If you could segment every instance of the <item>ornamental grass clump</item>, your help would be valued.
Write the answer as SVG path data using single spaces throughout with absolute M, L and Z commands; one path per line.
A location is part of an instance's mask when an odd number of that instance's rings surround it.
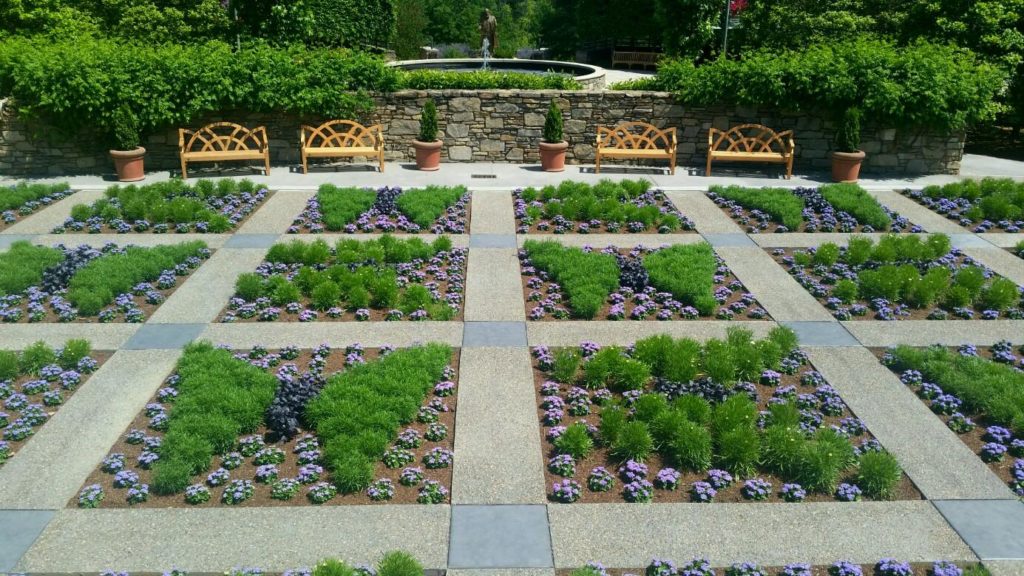
M 978 232 L 986 232 L 995 227 L 1006 232 L 1019 232 L 1024 226 L 1024 185 L 1009 178 L 985 178 L 981 180 L 965 180 L 941 186 L 937 185 L 925 187 L 921 192 L 907 191 L 908 195 L 962 225 L 977 224 L 971 231 Z
M 859 222 L 870 226 L 876 230 L 885 230 L 891 225 L 892 219 L 879 202 L 862 188 L 856 184 L 848 183 L 826 184 L 819 189 L 820 194 L 837 210 L 848 213 Z
M 8 295 L 21 293 L 31 286 L 41 285 L 43 277 L 43 271 L 61 262 L 64 258 L 62 251 L 57 249 L 34 245 L 24 240 L 13 242 L 6 252 L 0 254 L 0 295 Z
M 524 245 L 524 249 L 535 266 L 547 272 L 565 291 L 569 307 L 574 316 L 586 319 L 593 319 L 603 306 L 610 293 L 619 286 L 619 269 L 615 259 L 612 255 L 597 253 L 586 253 L 581 250 L 563 246 L 557 242 L 528 240 Z
M 766 213 L 775 221 L 783 225 L 790 230 L 797 230 L 803 222 L 804 201 L 795 195 L 791 190 L 779 188 L 747 188 L 739 186 L 731 186 L 725 187 L 715 185 L 708 191 L 751 210 L 758 210 Z
M 676 245 L 655 252 L 644 257 L 643 262 L 648 272 L 650 285 L 661 291 L 671 293 L 675 299 L 686 305 L 693 306 L 703 315 L 712 315 L 718 305 L 714 292 L 714 279 L 718 266 L 714 252 L 709 243 L 696 243 L 698 244 Z
M 575 231 L 584 233 L 599 231 L 601 226 L 609 232 L 656 230 L 661 233 L 693 228 L 692 222 L 684 218 L 660 190 L 651 190 L 649 181 L 639 180 L 615 181 L 604 179 L 593 185 L 574 181 L 565 181 L 556 186 L 550 185 L 540 189 L 528 188 L 515 191 L 515 212 L 520 224 L 527 227 L 520 232 L 525 232 L 535 223 L 542 231 L 554 226 L 556 233 Z

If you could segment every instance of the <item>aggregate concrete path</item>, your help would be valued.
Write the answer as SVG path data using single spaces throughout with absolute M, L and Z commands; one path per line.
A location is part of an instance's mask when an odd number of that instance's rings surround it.
M 904 560 L 977 560 L 977 524 L 968 512 L 987 503 L 1014 504 L 1010 491 L 864 348 L 869 346 L 1024 342 L 1024 321 L 838 322 L 773 261 L 766 248 L 814 246 L 826 241 L 845 243 L 850 234 L 747 234 L 703 194 L 710 184 L 813 186 L 818 180 L 689 176 L 683 169 L 673 178 L 659 170 L 617 168 L 597 176 L 587 167 L 571 167 L 563 174 L 546 174 L 531 167 L 490 164 L 449 164 L 431 175 L 395 163 L 383 175 L 366 171 L 321 172 L 304 176 L 277 169 L 272 177 L 252 176 L 278 190 L 232 235 L 56 235 L 49 232 L 67 217 L 73 204 L 101 197 L 106 183 L 97 177 L 73 180 L 80 191 L 0 232 L 0 252 L 19 238 L 41 243 L 158 245 L 200 237 L 216 251 L 144 324 L 0 324 L 0 348 L 21 349 L 40 339 L 56 346 L 73 337 L 89 337 L 96 349 L 118 351 L 4 467 L 0 468 L 0 522 L 34 536 L 0 544 L 0 569 L 50 573 L 95 572 L 105 568 L 155 572 L 174 567 L 217 573 L 238 564 L 273 570 L 309 565 L 327 554 L 365 563 L 396 547 L 411 551 L 429 568 L 450 569 L 453 576 L 553 576 L 554 568 L 572 568 L 594 559 L 610 566 L 640 568 L 654 556 L 682 561 L 707 555 L 717 567 L 746 559 L 768 565 L 799 561 L 821 563 L 844 559 L 870 563 L 889 555 Z M 571 346 L 588 339 L 603 345 L 626 345 L 654 333 L 701 339 L 722 338 L 730 326 L 745 326 L 760 338 L 780 322 L 797 330 L 814 364 L 903 467 L 928 500 L 917 501 L 803 504 L 548 504 L 528 345 Z M 257 345 L 409 345 L 437 340 L 462 348 L 451 505 L 115 510 L 80 510 L 67 506 L 90 473 L 175 364 L 183 344 L 196 337 L 242 349 Z M 465 322 L 350 322 L 217 324 L 239 273 L 253 270 L 274 241 L 377 237 L 373 235 L 288 235 L 284 233 L 323 182 L 373 186 L 390 185 L 463 184 L 472 189 L 470 234 L 452 237 L 456 246 L 469 246 Z M 708 241 L 775 320 L 771 321 L 526 322 L 516 250 L 529 237 L 515 234 L 511 188 L 552 184 L 568 178 L 592 182 L 605 178 L 643 178 L 666 189 L 668 197 L 697 225 L 696 233 L 664 235 L 530 235 L 576 246 L 635 246 Z M 1024 261 L 1007 252 L 1024 234 L 973 234 L 895 192 L 954 179 L 936 175 L 913 180 L 863 181 L 877 198 L 928 230 L 947 230 L 970 255 L 1009 279 L 1024 282 Z M 1024 553 L 988 558 L 995 576 L 1024 574 Z M 991 166 L 1024 179 L 1022 165 L 966 157 L 964 173 Z M 1019 516 L 1007 512 L 1000 526 L 1015 526 Z M 521 554 L 510 554 L 501 548 L 521 545 Z

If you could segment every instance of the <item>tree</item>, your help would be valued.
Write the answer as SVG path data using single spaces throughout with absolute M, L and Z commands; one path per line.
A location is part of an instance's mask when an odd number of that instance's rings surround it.
M 422 0 L 398 0 L 395 39 L 393 46 L 399 59 L 411 59 L 418 58 L 420 54 L 420 49 L 426 42 L 425 34 L 429 21 L 425 12 Z

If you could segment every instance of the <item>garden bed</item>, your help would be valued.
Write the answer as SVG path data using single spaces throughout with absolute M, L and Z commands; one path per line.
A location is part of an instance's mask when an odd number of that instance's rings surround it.
M 62 348 L 55 350 L 42 341 L 33 344 L 21 352 L 0 350 L 0 428 L 3 432 L 0 436 L 0 466 L 15 455 L 20 447 L 34 435 L 38 428 L 45 424 L 74 393 L 112 354 L 107 352 L 93 352 L 88 340 L 68 340 Z
M 41 209 L 69 196 L 74 193 L 66 182 L 50 185 L 20 183 L 14 186 L 0 188 L 0 230 L 3 230 Z
M 537 411 L 547 464 L 545 475 L 550 500 L 558 502 L 632 502 L 849 501 L 864 498 L 920 499 L 921 495 L 896 462 L 871 435 L 796 346 L 796 334 L 785 328 L 775 328 L 765 340 L 755 341 L 750 331 L 733 327 L 725 340 L 697 341 L 660 336 L 648 337 L 625 349 L 585 342 L 577 349 L 533 348 Z
M 358 343 L 333 352 L 326 344 L 309 351 L 289 346 L 273 352 L 261 347 L 235 354 L 203 342 L 187 347 L 176 371 L 139 414 L 69 505 L 84 507 L 140 507 L 293 506 L 297 504 L 446 503 L 451 482 L 459 352 L 437 344 L 396 350 L 389 346 L 364 350 Z
M 225 233 L 234 230 L 250 216 L 271 194 L 267 189 L 248 180 L 221 179 L 215 182 L 211 180 L 198 180 L 193 185 L 180 180 L 174 180 L 141 186 L 114 186 L 107 189 L 104 198 L 90 205 L 80 204 L 73 206 L 70 217 L 52 233 L 82 232 L 95 233 Z
M 1004 341 L 990 347 L 963 345 L 958 348 L 941 347 L 917 348 L 902 345 L 891 349 L 874 349 L 876 356 L 900 378 L 952 430 L 1020 497 L 1024 498 L 1024 371 L 1024 346 L 1016 346 Z
M 890 558 L 883 559 L 875 564 L 856 564 L 842 560 L 826 565 L 815 565 L 808 563 L 793 563 L 782 566 L 761 566 L 752 562 L 735 563 L 725 568 L 713 568 L 708 559 L 699 557 L 683 564 L 677 564 L 671 560 L 654 558 L 647 567 L 638 569 L 608 568 L 597 562 L 589 562 L 585 566 L 573 570 L 561 569 L 556 571 L 557 576 L 670 576 L 678 574 L 692 576 L 893 576 L 989 576 L 989 571 L 980 564 L 967 564 L 945 561 L 909 563 Z
M 1009 249 L 1012 253 L 1021 258 L 1024 259 L 1024 241 L 1020 241 L 1015 247 Z
M 1024 230 L 1024 184 L 1008 179 L 986 178 L 980 181 L 966 180 L 941 186 L 929 186 L 920 191 L 907 189 L 901 192 L 919 203 L 976 233 L 995 232 L 1017 233 Z
M 0 254 L 0 321 L 8 323 L 65 322 L 142 322 L 178 288 L 181 278 L 189 276 L 211 253 L 203 242 L 197 241 L 155 247 L 117 246 L 109 242 L 99 250 L 86 245 L 71 249 L 59 244 L 53 248 L 34 245 L 26 241 L 19 241 L 12 244 L 8 251 Z
M 911 319 L 974 319 L 1024 318 L 1024 299 L 1018 286 L 1010 280 L 998 276 L 958 249 L 952 248 L 949 237 L 937 234 L 926 237 L 886 235 L 877 244 L 865 237 L 851 237 L 848 247 L 841 248 L 831 242 L 811 249 L 775 249 L 770 252 L 801 284 L 840 320 L 865 319 L 888 320 Z
M 547 186 L 539 190 L 534 188 L 513 190 L 513 199 L 518 234 L 543 233 L 651 233 L 694 232 L 694 223 L 681 214 L 661 190 L 650 188 L 650 182 L 625 180 L 618 182 L 603 180 L 595 185 L 570 181 L 566 181 L 557 186 Z
M 343 238 L 332 249 L 322 238 L 308 244 L 299 240 L 272 246 L 266 259 L 254 273 L 241 274 L 236 283 L 236 290 L 221 318 L 221 322 L 262 321 L 308 322 L 320 320 L 355 321 L 406 320 L 461 320 L 463 312 L 464 286 L 468 249 L 452 247 L 450 238 L 442 235 L 429 244 L 416 237 L 404 240 L 385 235 L 378 239 L 363 241 Z
M 651 248 L 640 246 L 630 249 L 620 249 L 612 246 L 598 251 L 591 248 L 566 247 L 554 241 L 529 240 L 520 252 L 524 300 L 535 304 L 527 316 L 532 320 L 595 319 L 668 320 L 714 318 L 728 320 L 738 316 L 753 319 L 769 319 L 768 314 L 746 290 L 707 243 Z
M 287 231 L 291 234 L 304 233 L 339 232 L 350 233 L 395 232 L 415 233 L 426 231 L 437 234 L 451 233 L 460 234 L 466 233 L 469 225 L 471 195 L 464 186 L 450 187 L 433 186 L 404 190 L 399 187 L 383 187 L 377 190 L 369 188 L 340 188 L 326 183 L 320 187 L 315 197 L 309 200 L 305 209 L 294 221 Z
M 855 184 L 831 184 L 816 188 L 746 188 L 738 186 L 712 186 L 707 194 L 721 209 L 749 233 L 770 232 L 774 233 L 797 232 L 922 232 L 921 227 L 912 224 L 906 219 L 882 205 L 872 196 Z

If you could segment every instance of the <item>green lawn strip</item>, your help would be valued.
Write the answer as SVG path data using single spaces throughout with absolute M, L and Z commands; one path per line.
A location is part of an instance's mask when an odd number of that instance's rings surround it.
M 317 193 L 317 199 L 325 228 L 330 231 L 342 231 L 346 225 L 356 221 L 361 214 L 372 207 L 376 198 L 376 192 L 370 189 L 355 187 L 340 188 L 331 184 L 322 184 Z
M 433 385 L 440 380 L 451 358 L 451 347 L 440 344 L 429 345 L 398 350 L 374 362 L 353 366 L 329 379 L 318 397 L 308 403 L 305 413 L 306 419 L 315 429 L 323 447 L 323 461 L 341 492 L 355 492 L 366 488 L 374 479 L 374 466 L 397 436 L 399 427 L 412 422 Z
M 647 255 L 643 258 L 643 263 L 649 274 L 649 283 L 660 291 L 672 293 L 675 299 L 686 305 L 695 307 L 703 315 L 713 315 L 718 304 L 714 297 L 714 276 L 718 267 L 717 260 L 710 244 L 706 243 L 685 245 L 675 245 Z
M 891 225 L 891 219 L 877 200 L 856 184 L 842 183 L 822 186 L 819 191 L 826 201 L 830 203 L 836 211 L 846 212 L 855 218 L 860 224 L 870 226 L 876 230 L 885 230 Z
M 130 292 L 137 283 L 155 281 L 164 270 L 171 269 L 192 257 L 198 255 L 208 247 L 204 241 L 193 241 L 184 243 L 147 248 L 147 247 L 128 246 L 123 254 L 111 254 L 102 256 L 90 262 L 75 273 L 68 284 L 68 299 L 79 311 L 82 316 L 92 316 L 98 314 L 103 307 L 111 303 L 118 294 Z
M 565 247 L 554 241 L 539 241 L 529 240 L 523 244 L 532 263 L 537 269 L 545 271 L 564 290 L 570 311 L 578 318 L 593 319 L 604 305 L 610 293 L 619 287 L 619 268 L 613 255 L 596 252 L 587 253 L 579 248 Z
M 421 227 L 429 230 L 436 220 L 445 213 L 447 209 L 460 200 L 467 192 L 466 186 L 429 186 L 425 188 L 418 188 L 405 190 L 396 198 L 396 204 L 398 208 L 407 218 Z
M 541 189 L 529 188 L 522 191 L 522 198 L 528 205 L 535 200 L 544 203 L 544 207 L 527 206 L 527 214 L 535 221 L 542 217 L 550 220 L 558 215 L 575 222 L 587 222 L 594 220 L 624 224 L 631 222 L 641 222 L 648 228 L 668 227 L 670 231 L 678 229 L 682 223 L 676 215 L 664 213 L 656 205 L 638 206 L 630 202 L 649 192 L 650 182 L 642 180 L 625 180 L 617 182 L 605 179 L 594 185 L 581 182 L 565 181 L 557 186 L 550 185 Z
M 1024 436 L 1024 372 L 1017 371 L 1012 366 L 973 356 L 965 356 L 938 345 L 924 349 L 901 345 L 891 351 L 894 361 L 891 367 L 900 372 L 911 369 L 921 372 L 924 381 L 936 384 L 946 393 L 955 395 L 963 401 L 966 411 L 984 415 L 997 425 L 1011 428 L 1018 437 Z
M 944 198 L 954 200 L 963 198 L 974 204 L 962 214 L 973 221 L 988 220 L 995 222 L 1002 220 L 1016 221 L 1024 219 L 1024 185 L 1009 178 L 985 178 L 981 180 L 965 180 L 941 186 L 935 185 L 924 188 L 922 194 L 933 199 Z
M 109 224 L 117 220 L 123 220 L 130 223 L 143 220 L 153 224 L 180 224 L 200 222 L 208 222 L 208 232 L 222 233 L 231 229 L 232 225 L 228 217 L 208 207 L 207 202 L 235 194 L 256 192 L 259 187 L 249 180 L 222 179 L 215 182 L 210 180 L 198 180 L 193 185 L 178 179 L 141 186 L 112 186 L 106 190 L 105 197 L 91 204 L 78 204 L 72 207 L 71 216 L 76 221 L 83 222 L 96 216 Z
M 798 230 L 803 222 L 804 201 L 787 189 L 777 188 L 747 188 L 739 186 L 713 186 L 708 190 L 728 200 L 733 201 L 750 210 L 759 210 L 769 215 L 775 222 L 780 223 L 793 231 Z
M 66 182 L 49 185 L 43 184 L 29 184 L 24 182 L 20 182 L 14 186 L 3 188 L 0 192 L 0 211 L 13 210 L 19 208 L 29 202 L 34 201 L 52 194 L 65 192 L 69 190 L 69 186 Z
M 64 254 L 58 249 L 35 245 L 23 240 L 12 243 L 8 251 L 0 253 L 0 295 L 16 294 L 41 283 L 43 272 L 48 268 L 64 260 Z
M 192 477 L 210 469 L 213 455 L 227 453 L 235 446 L 239 435 L 255 432 L 262 424 L 264 415 L 273 399 L 278 382 L 272 374 L 233 357 L 230 351 L 214 348 L 208 341 L 187 345 L 177 368 L 180 379 L 177 388 L 178 394 L 169 413 L 167 431 L 160 449 L 160 460 L 154 465 L 153 488 L 156 494 L 171 494 L 183 491 L 189 484 Z

